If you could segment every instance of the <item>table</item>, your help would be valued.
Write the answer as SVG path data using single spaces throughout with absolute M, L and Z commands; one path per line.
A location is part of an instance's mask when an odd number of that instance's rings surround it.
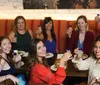
M 67 76 L 74 77 L 72 76 L 77 77 L 87 77 L 88 75 L 88 71 L 80 71 L 74 67 L 73 63 L 70 61 L 72 60 L 68 61 L 68 65 L 66 69 L 66 72 Z M 19 69 L 17 69 L 17 73 L 24 73 L 28 72 L 28 70 L 29 68 L 27 67 L 30 67 L 26 64 Z M 61 60 L 57 58 L 56 60 L 55 58 L 55 62 L 59 62 Z M 61 55 L 62 57 L 62 54 Z
M 67 76 L 71 76 L 80 77 L 88 77 L 88 71 L 81 71 L 75 68 L 72 62 L 70 61 L 68 61 L 68 66 L 66 70 Z
M 75 68 L 71 60 L 67 62 L 66 75 L 67 75 L 63 83 L 65 85 L 73 85 L 78 84 L 82 82 L 87 82 L 88 76 L 88 71 L 81 71 Z M 56 62 L 59 62 L 60 60 L 61 59 L 56 59 Z
M 80 71 L 74 67 L 73 63 L 72 63 L 70 59 L 67 63 L 67 65 L 66 72 L 67 76 L 74 77 L 72 76 L 77 77 L 87 77 L 88 75 L 88 71 Z M 57 58 L 55 62 L 59 62 L 61 58 L 63 55 L 62 53 L 61 53 L 57 55 Z
M 80 71 L 74 67 L 73 63 L 70 61 L 68 61 L 68 67 L 66 69 L 66 74 L 67 74 L 66 78 L 63 83 L 65 84 L 63 85 L 72 85 L 79 84 L 83 82 L 87 83 L 88 77 L 88 71 Z

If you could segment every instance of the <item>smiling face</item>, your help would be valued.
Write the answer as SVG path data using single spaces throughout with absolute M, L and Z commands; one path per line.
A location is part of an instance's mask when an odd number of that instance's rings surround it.
M 17 28 L 18 30 L 22 30 L 25 29 L 25 21 L 23 19 L 19 19 L 17 22 Z
M 52 28 L 52 21 L 49 21 L 49 22 L 45 24 L 45 26 L 46 30 L 50 31 Z
M 94 53 L 97 59 L 100 59 L 100 41 L 97 41 L 95 44 L 94 49 Z
M 9 54 L 11 50 L 11 41 L 10 43 L 9 39 L 3 39 L 1 42 L 1 47 L 2 51 L 6 54 Z
M 79 20 L 78 18 L 78 22 L 77 25 L 80 31 L 85 31 L 87 26 L 87 23 L 83 20 L 85 19 L 80 18 Z
M 36 50 L 37 48 L 37 56 L 40 57 L 45 57 L 46 55 L 46 48 L 43 42 L 41 40 L 37 45 Z

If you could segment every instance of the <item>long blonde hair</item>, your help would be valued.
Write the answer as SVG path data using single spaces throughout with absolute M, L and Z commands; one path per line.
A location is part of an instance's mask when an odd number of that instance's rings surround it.
M 78 22 L 79 19 L 83 19 L 85 22 L 86 24 L 87 22 L 86 31 L 90 30 L 89 29 L 88 22 L 86 16 L 82 15 L 78 17 L 76 21 L 76 25 L 75 30 L 78 31 L 79 31 L 79 27 L 77 26 Z

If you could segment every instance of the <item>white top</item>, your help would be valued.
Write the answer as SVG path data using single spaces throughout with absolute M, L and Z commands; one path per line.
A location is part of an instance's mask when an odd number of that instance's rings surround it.
M 80 59 L 81 60 L 75 60 L 73 57 L 72 62 L 75 63 L 75 67 L 79 69 L 80 70 L 89 70 L 88 79 L 88 84 L 95 76 L 97 79 L 100 78 L 100 63 L 96 63 L 97 60 L 92 57 L 87 58 L 89 59 L 84 60 Z M 97 83 L 93 84 L 94 85 L 100 85 L 100 82 L 99 84 Z

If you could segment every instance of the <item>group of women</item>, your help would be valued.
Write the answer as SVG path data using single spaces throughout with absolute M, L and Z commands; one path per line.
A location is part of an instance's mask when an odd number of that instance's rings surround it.
M 8 79 L 10 79 L 15 83 L 13 84 L 17 84 L 20 82 L 18 78 L 15 75 L 15 69 L 13 65 L 14 64 L 22 59 L 17 57 L 13 57 L 12 52 L 13 52 L 12 50 L 21 50 L 27 52 L 29 52 L 31 55 L 31 63 L 30 76 L 29 81 L 29 85 L 33 85 L 47 83 L 45 84 L 52 85 L 56 84 L 58 85 L 62 84 L 66 76 L 65 67 L 68 60 L 72 60 L 72 61 L 76 66 L 80 70 L 89 70 L 89 74 L 88 85 L 99 85 L 100 83 L 100 76 L 96 75 L 94 71 L 94 68 L 97 72 L 98 71 L 100 62 L 100 36 L 98 36 L 96 40 L 93 32 L 89 30 L 87 19 L 85 16 L 82 15 L 78 17 L 76 21 L 76 29 L 74 30 L 73 31 L 72 27 L 67 30 L 67 42 L 66 40 L 67 48 L 66 46 L 67 51 L 65 52 L 60 60 L 60 62 L 57 70 L 54 74 L 50 69 L 50 66 L 46 58 L 47 52 L 53 53 L 54 55 L 57 54 L 56 37 L 54 30 L 53 19 L 52 21 L 51 17 L 46 17 L 43 22 L 43 25 L 40 30 L 39 28 L 36 33 L 37 34 L 37 38 L 33 38 L 32 31 L 26 28 L 26 22 L 23 16 L 17 16 L 14 22 L 14 30 L 9 33 L 8 37 L 2 36 L 0 38 L 0 82 L 2 82 Z M 89 57 L 88 59 L 84 59 L 84 60 L 80 57 L 78 62 L 76 62 L 76 55 L 79 55 L 76 53 L 80 53 L 77 51 L 81 51 Z M 75 54 L 75 56 L 73 56 L 73 60 L 71 55 Z M 94 39 L 95 41 L 94 48 L 93 46 L 94 41 Z M 95 65 L 97 69 L 98 67 L 97 71 L 95 68 Z M 92 50 L 92 46 L 93 48 L 93 50 Z

